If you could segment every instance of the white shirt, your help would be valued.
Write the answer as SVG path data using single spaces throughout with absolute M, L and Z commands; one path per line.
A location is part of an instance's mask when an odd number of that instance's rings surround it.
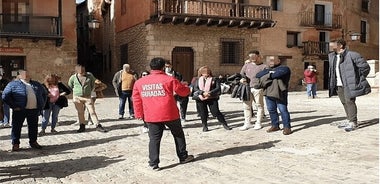
M 26 85 L 27 99 L 27 103 L 25 109 L 37 109 L 37 99 L 34 91 L 31 85 L 31 84 L 24 80 L 20 80 Z
M 341 56 L 342 55 L 338 54 L 335 56 L 337 57 L 336 62 L 336 74 L 337 82 L 337 86 L 343 86 L 343 85 L 340 73 L 339 64 L 341 60 Z

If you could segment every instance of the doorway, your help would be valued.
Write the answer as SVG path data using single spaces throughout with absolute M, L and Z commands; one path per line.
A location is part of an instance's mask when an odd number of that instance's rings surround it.
M 172 61 L 173 69 L 178 72 L 182 74 L 183 78 L 184 81 L 190 82 L 194 75 L 194 52 L 192 48 L 190 47 L 175 47 L 172 52 Z
M 17 77 L 17 71 L 21 69 L 24 69 L 25 57 L 23 56 L 0 56 L 0 72 L 3 76 L 5 78 L 11 80 Z

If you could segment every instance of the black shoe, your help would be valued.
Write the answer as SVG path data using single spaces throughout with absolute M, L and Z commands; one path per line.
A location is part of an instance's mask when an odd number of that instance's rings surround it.
M 85 125 L 84 124 L 80 124 L 80 127 L 77 131 L 78 133 L 85 132 Z
M 42 149 L 42 146 L 40 145 L 36 142 L 32 143 L 30 143 L 31 148 L 38 149 Z
M 194 160 L 194 156 L 192 155 L 188 155 L 186 159 L 180 161 L 180 164 L 184 164 L 190 162 Z
M 232 130 L 232 128 L 230 128 L 227 124 L 223 124 L 224 129 L 228 130 Z
M 205 132 L 209 131 L 208 128 L 209 127 L 203 127 L 203 132 Z
M 160 171 L 162 169 L 157 165 L 153 165 L 155 166 L 149 166 L 155 171 Z
M 98 124 L 96 128 L 97 131 L 102 132 L 108 132 L 108 130 L 107 130 L 104 128 L 103 128 L 101 124 Z

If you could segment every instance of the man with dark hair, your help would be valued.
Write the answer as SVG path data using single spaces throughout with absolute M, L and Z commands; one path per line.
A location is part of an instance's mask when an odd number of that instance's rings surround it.
M 357 118 L 357 107 L 355 101 L 357 96 L 365 95 L 371 92 L 371 88 L 366 78 L 370 71 L 370 66 L 366 61 L 360 54 L 356 52 L 350 51 L 346 48 L 346 42 L 342 39 L 332 42 L 331 41 L 330 46 L 334 52 L 333 52 L 328 55 L 329 61 L 329 97 L 337 95 L 343 105 L 346 115 L 347 120 L 340 122 L 336 122 L 331 125 L 337 124 L 339 128 L 343 128 L 346 132 L 356 129 L 358 125 Z
M 176 100 L 179 104 L 180 108 L 180 113 L 181 121 L 182 123 L 186 122 L 186 115 L 189 99 L 189 97 L 188 96 L 184 97 L 178 96 L 180 95 L 176 95 L 174 96 Z M 173 70 L 172 65 L 169 60 L 166 60 L 165 65 L 165 72 L 166 74 L 175 78 L 181 82 L 184 83 L 186 82 L 183 80 L 183 76 L 178 72 Z
M 176 79 L 168 75 L 163 71 L 165 66 L 165 60 L 162 58 L 153 58 L 150 63 L 151 73 L 148 75 L 137 80 L 134 85 L 132 98 L 135 112 L 135 116 L 137 119 L 145 121 L 148 125 L 149 131 L 148 133 L 149 137 L 149 166 L 154 170 L 159 170 L 159 165 L 160 142 L 166 125 L 169 128 L 173 136 L 176 147 L 176 152 L 179 159 L 180 163 L 186 163 L 192 161 L 195 157 L 192 155 L 188 155 L 186 148 L 186 142 L 183 130 L 181 124 L 179 112 L 174 97 L 175 94 L 184 97 L 189 95 L 190 91 L 186 84 L 182 84 Z
M 19 143 L 20 145 L 21 130 L 25 119 L 27 120 L 28 128 L 29 143 L 31 147 L 36 149 L 40 149 L 43 147 L 37 143 L 38 123 L 38 116 L 40 115 L 40 111 L 44 108 L 47 97 L 47 92 L 43 86 L 38 82 L 31 79 L 27 71 L 21 69 L 18 73 L 18 79 L 11 81 L 5 88 L 2 94 L 2 98 L 4 102 L 8 104 L 13 111 L 12 116 L 12 124 L 11 137 L 13 146 L 11 151 L 19 151 L 20 149 Z

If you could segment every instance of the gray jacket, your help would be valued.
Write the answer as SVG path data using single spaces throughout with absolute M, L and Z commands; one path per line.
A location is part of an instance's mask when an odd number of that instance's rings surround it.
M 346 98 L 353 98 L 358 96 L 365 95 L 371 92 L 371 88 L 366 78 L 370 71 L 370 66 L 362 56 L 356 52 L 346 50 L 342 53 L 341 60 L 339 65 L 340 73 L 343 85 L 344 93 Z M 329 62 L 329 95 L 330 97 L 337 94 L 336 91 L 337 78 L 336 77 L 336 61 L 337 57 L 335 52 L 328 54 Z

